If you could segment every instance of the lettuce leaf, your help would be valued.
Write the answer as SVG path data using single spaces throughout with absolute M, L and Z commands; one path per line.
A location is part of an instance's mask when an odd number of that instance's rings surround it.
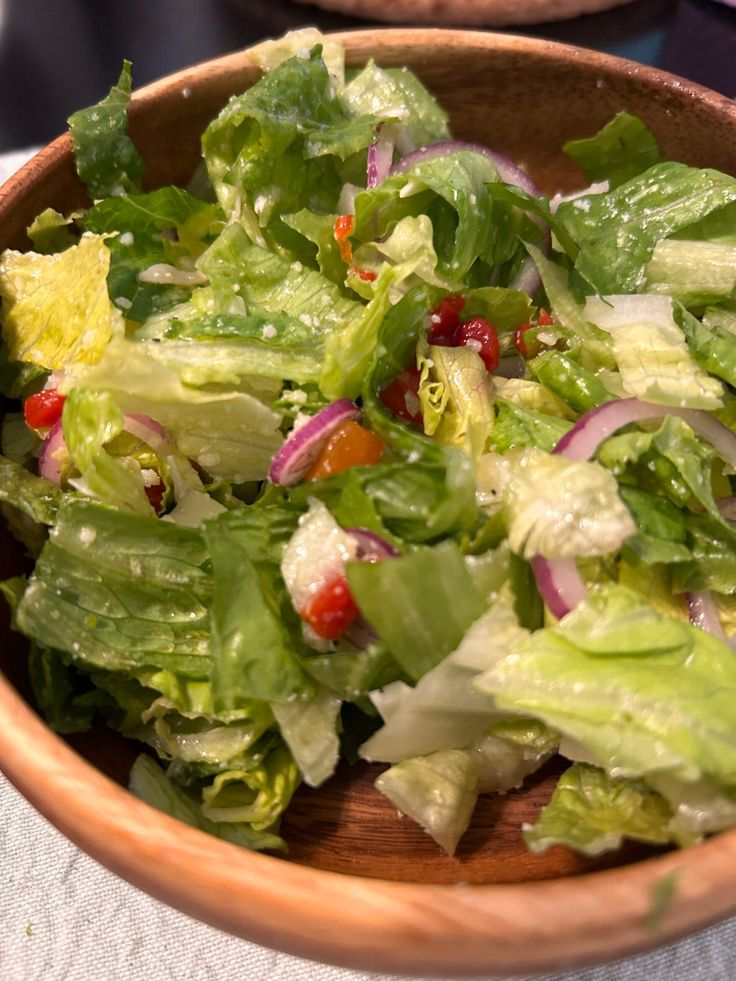
M 240 770 L 226 770 L 215 777 L 211 784 L 202 789 L 202 814 L 210 821 L 249 826 L 256 832 L 268 831 L 272 829 L 289 803 L 300 779 L 298 768 L 287 748 L 282 744 L 277 744 L 264 758 L 253 766 Z
M 429 345 L 425 356 L 419 358 L 421 376 L 418 393 L 426 434 L 434 437 L 439 443 L 458 447 L 473 457 L 480 455 L 486 447 L 493 423 L 493 410 L 486 368 L 476 352 L 466 347 L 453 348 Z
M 18 463 L 0 455 L 0 501 L 14 506 L 34 521 L 46 525 L 54 525 L 58 509 L 64 497 L 60 489 L 55 485 L 31 473 Z
M 636 528 L 625 506 L 619 498 L 616 482 L 612 475 L 595 462 L 574 461 L 542 451 L 534 446 L 522 451 L 512 462 L 510 478 L 504 490 L 504 503 L 510 548 L 527 559 L 539 554 L 551 559 L 605 555 L 617 551 Z
M 85 184 L 92 198 L 101 198 L 127 191 L 137 191 L 143 174 L 144 163 L 135 146 L 127 134 L 128 116 L 132 83 L 130 62 L 125 60 L 118 80 L 104 99 L 95 105 L 78 111 L 68 119 L 74 149 L 75 163 L 80 180 Z
M 557 443 L 571 425 L 566 420 L 496 397 L 494 401 L 497 409 L 497 415 L 491 435 L 491 443 L 500 454 L 509 449 L 518 449 L 533 446 L 548 452 L 552 451 Z
M 469 625 L 480 616 L 484 607 L 456 546 L 449 541 L 430 548 L 423 548 L 389 562 L 375 563 L 349 563 L 346 570 L 349 583 L 358 606 L 406 673 L 416 681 L 456 648 Z
M 267 850 L 286 851 L 285 842 L 278 835 L 268 831 L 256 831 L 245 822 L 237 824 L 211 821 L 204 815 L 202 805 L 193 795 L 175 784 L 149 756 L 139 755 L 130 772 L 129 788 L 133 794 L 152 806 L 193 827 L 244 847 L 256 850 Z
M 283 738 L 290 750 L 305 782 L 311 787 L 318 787 L 332 775 L 338 762 L 339 750 L 339 740 L 336 727 L 338 723 L 341 699 L 327 689 L 323 688 L 317 691 L 311 699 L 274 703 L 272 708 Z
M 78 240 L 72 229 L 74 218 L 66 216 L 49 207 L 39 214 L 27 229 L 28 236 L 33 245 L 35 251 L 42 254 L 51 254 L 63 251 Z
M 71 364 L 93 364 L 99 360 L 112 337 L 122 331 L 122 318 L 110 303 L 106 281 L 110 263 L 109 252 L 101 235 L 84 234 L 77 245 L 52 256 L 6 250 L 0 258 L 0 295 L 3 301 L 3 339 L 8 348 L 11 359 L 28 362 L 50 370 L 65 369 Z
M 718 242 L 666 239 L 658 242 L 645 269 L 647 292 L 672 296 L 688 307 L 701 307 L 709 303 L 736 298 L 736 246 Z
M 524 841 L 533 852 L 539 853 L 554 845 L 566 845 L 586 855 L 596 855 L 620 847 L 625 837 L 655 845 L 664 845 L 675 837 L 669 828 L 673 813 L 666 800 L 640 780 L 612 779 L 602 769 L 581 763 L 574 763 L 559 779 L 550 801 L 542 810 L 535 824 L 524 826 Z
M 611 190 L 643 173 L 650 167 L 661 162 L 663 158 L 656 139 L 639 118 L 626 112 L 620 112 L 593 137 L 568 141 L 563 147 L 564 152 L 576 162 L 590 183 L 608 180 Z
M 584 311 L 588 318 L 609 332 L 624 389 L 627 394 L 655 403 L 713 410 L 721 406 L 724 392 L 722 384 L 702 370 L 690 354 L 683 331 L 674 320 L 671 297 L 618 295 L 588 298 Z
M 209 678 L 211 670 L 208 611 L 212 587 L 206 542 L 198 532 L 155 519 L 129 514 L 68 496 L 59 507 L 55 527 L 40 556 L 17 611 L 18 626 L 24 634 L 42 646 L 58 650 L 82 668 L 120 671 L 156 668 L 171 670 L 188 678 Z
M 733 787 L 736 758 L 731 709 L 736 681 L 736 665 L 731 649 L 700 629 L 656 612 L 635 592 L 619 585 L 596 586 L 584 601 L 555 627 L 537 631 L 476 681 L 481 690 L 493 695 L 500 708 L 538 718 L 565 736 L 560 750 L 566 756 L 598 764 L 612 777 L 640 777 L 665 772 L 688 782 L 708 777 L 721 787 Z
M 658 242 L 736 200 L 736 180 L 715 170 L 693 168 L 676 162 L 660 162 L 610 192 L 589 198 L 586 208 L 578 207 L 575 201 L 561 204 L 556 215 L 580 249 L 574 266 L 576 271 L 601 294 L 634 293 L 644 285 L 644 270 Z
M 301 668 L 292 638 L 296 618 L 279 571 L 278 561 L 263 547 L 274 531 L 274 522 L 289 521 L 293 517 L 264 510 L 242 514 L 240 510 L 227 513 L 206 523 L 204 532 L 212 563 L 214 589 L 211 612 L 214 705 L 216 709 L 232 709 L 253 698 L 276 702 L 285 701 L 295 695 L 308 695 L 312 687 Z

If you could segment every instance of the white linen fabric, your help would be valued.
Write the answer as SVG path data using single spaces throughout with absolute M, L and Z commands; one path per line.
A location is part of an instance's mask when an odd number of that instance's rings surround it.
M 274 951 L 220 932 L 156 901 L 102 867 L 65 838 L 27 803 L 5 778 L 0 776 L 0 950 L 0 977 L 5 981 L 410 981 L 404 978 L 349 970 L 319 964 Z M 536 981 L 730 981 L 736 976 L 736 919 L 665 948 L 609 965 L 556 975 L 547 974 Z

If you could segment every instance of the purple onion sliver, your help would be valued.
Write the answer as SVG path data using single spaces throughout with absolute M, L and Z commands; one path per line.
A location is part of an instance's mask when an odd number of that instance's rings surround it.
M 530 561 L 539 592 L 546 606 L 554 616 L 560 619 L 570 612 L 578 603 L 584 599 L 587 591 L 573 558 L 561 559 L 548 559 L 536 554 Z
M 389 174 L 393 157 L 394 141 L 380 134 L 373 142 L 369 148 L 367 158 L 367 188 L 374 188 L 383 182 Z
M 595 453 L 602 442 L 619 429 L 631 423 L 673 415 L 682 418 L 700 435 L 709 441 L 724 460 L 736 468 L 736 434 L 704 410 L 687 409 L 645 402 L 635 398 L 628 398 L 608 402 L 596 407 L 580 417 L 572 428 L 558 441 L 553 452 L 572 460 L 589 460 Z
M 736 522 L 736 497 L 732 496 L 718 499 L 715 502 L 721 514 L 727 521 Z
M 345 421 L 357 419 L 360 415 L 360 411 L 356 404 L 348 399 L 340 399 L 321 409 L 295 432 L 292 432 L 274 456 L 267 477 L 272 483 L 284 486 L 292 486 L 300 482 L 310 469 L 330 435 Z
M 537 292 L 541 285 L 542 281 L 535 262 L 530 255 L 523 261 L 519 270 L 509 285 L 509 288 L 518 290 L 532 296 Z
M 66 449 L 66 444 L 64 438 L 61 418 L 53 424 L 42 443 L 38 463 L 38 472 L 41 477 L 57 485 L 61 484 L 62 462 L 57 456 L 59 452 Z
M 378 640 L 378 635 L 368 623 L 362 619 L 358 619 L 348 626 L 343 634 L 343 638 L 361 650 L 365 650 Z
M 530 176 L 508 157 L 477 143 L 450 140 L 434 143 L 410 152 L 399 159 L 390 169 L 390 175 L 404 173 L 423 161 L 437 158 L 458 151 L 465 150 L 483 155 L 493 163 L 504 183 L 518 187 L 534 197 L 539 197 L 541 192 Z
M 135 413 L 125 413 L 124 418 L 124 430 L 155 450 L 168 449 L 169 445 L 169 437 L 164 428 L 155 420 L 145 414 Z
M 525 372 L 525 364 L 521 357 L 512 355 L 501 359 L 498 366 L 493 374 L 496 376 L 507 378 L 520 378 L 524 376 Z
M 723 628 L 713 596 L 710 590 L 689 591 L 686 595 L 689 617 L 693 625 L 707 632 L 732 647 L 736 646 L 736 638 L 729 640 Z
M 378 559 L 398 557 L 399 553 L 395 547 L 380 535 L 367 529 L 358 527 L 351 527 L 343 529 L 356 539 L 358 544 L 357 556 L 359 560 L 372 561 Z

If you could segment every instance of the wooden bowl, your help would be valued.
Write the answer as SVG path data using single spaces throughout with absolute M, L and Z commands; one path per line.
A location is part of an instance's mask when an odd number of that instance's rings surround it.
M 299 791 L 282 829 L 291 844 L 290 860 L 247 852 L 178 823 L 132 797 L 123 787 L 134 749 L 105 729 L 67 742 L 50 731 L 22 697 L 27 690 L 23 641 L 4 627 L 1 647 L 6 677 L 0 676 L 0 765 L 11 780 L 42 813 L 88 853 L 142 889 L 200 919 L 257 942 L 311 958 L 382 972 L 447 973 L 502 973 L 550 970 L 611 958 L 668 941 L 736 912 L 736 831 L 721 834 L 696 849 L 662 854 L 633 847 L 594 863 L 559 847 L 537 857 L 525 852 L 519 829 L 522 820 L 533 820 L 555 782 L 554 762 L 522 791 L 483 799 L 471 830 L 454 858 L 445 857 L 415 824 L 404 819 L 370 785 L 377 769 L 365 765 L 348 767 L 324 789 Z M 725 98 L 655 70 L 585 50 L 535 40 L 470 32 L 414 29 L 353 32 L 339 35 L 354 66 L 373 56 L 383 65 L 411 65 L 449 109 L 457 136 L 479 140 L 525 162 L 544 189 L 572 188 L 582 177 L 559 151 L 566 138 L 591 134 L 621 108 L 642 115 L 671 157 L 736 173 L 736 106 Z M 259 75 L 246 53 L 237 53 L 193 68 L 142 89 L 133 103 L 131 132 L 147 161 L 149 185 L 187 181 L 198 157 L 200 131 L 230 95 L 252 84 Z M 73 170 L 69 138 L 64 135 L 46 148 L 0 191 L 0 247 L 23 245 L 25 225 L 46 205 L 69 211 L 84 201 Z M 21 560 L 7 534 L 0 552 L 0 574 L 16 572 Z

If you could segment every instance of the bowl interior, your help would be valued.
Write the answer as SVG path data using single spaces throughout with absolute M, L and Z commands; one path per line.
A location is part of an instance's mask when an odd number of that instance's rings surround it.
M 655 133 L 668 157 L 736 173 L 736 109 L 728 100 L 655 71 L 590 52 L 544 42 L 467 32 L 394 30 L 355 32 L 342 36 L 351 65 L 361 65 L 371 56 L 382 65 L 407 65 L 416 71 L 449 111 L 456 136 L 481 142 L 522 162 L 545 191 L 568 190 L 584 183 L 581 173 L 560 151 L 566 139 L 592 134 L 621 109 L 640 115 Z M 374 878 L 426 883 L 510 883 L 546 880 L 637 861 L 652 853 L 636 845 L 596 861 L 583 859 L 560 847 L 536 857 L 526 851 L 519 829 L 523 821 L 532 821 L 548 797 L 561 767 L 554 760 L 517 792 L 482 799 L 470 830 L 455 857 L 445 856 L 415 824 L 399 818 L 394 809 L 371 785 L 380 768 L 364 764 L 343 768 L 338 777 L 319 790 L 300 789 L 283 823 L 283 834 L 291 845 L 290 860 L 301 865 Z M 131 113 L 131 134 L 147 162 L 147 186 L 187 182 L 198 162 L 200 132 L 232 93 L 245 89 L 260 76 L 245 54 L 235 54 L 192 69 L 141 90 Z M 74 173 L 69 140 L 62 136 L 0 191 L 0 248 L 25 245 L 25 226 L 46 206 L 68 211 L 83 203 L 84 195 Z M 106 729 L 67 740 L 81 755 L 122 785 L 137 750 Z M 10 632 L 4 608 L 0 657 L 3 670 L 22 695 L 28 696 L 22 639 Z M 0 563 L 2 575 L 15 574 L 24 563 L 8 532 L 3 530 Z M 0 727 L 8 701 L 0 698 Z

